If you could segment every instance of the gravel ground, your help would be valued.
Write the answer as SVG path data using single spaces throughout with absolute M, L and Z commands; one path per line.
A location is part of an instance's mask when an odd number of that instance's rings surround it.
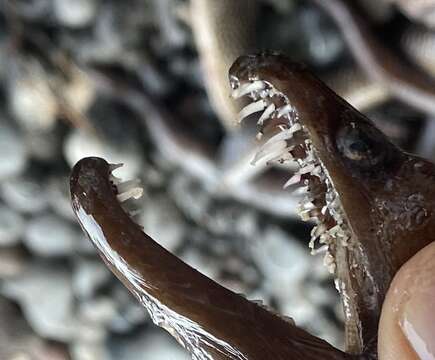
M 68 179 L 70 168 L 81 157 L 94 155 L 125 164 L 121 177 L 141 179 L 145 191 L 140 219 L 145 231 L 192 266 L 231 289 L 254 299 L 261 299 L 279 311 L 292 316 L 297 323 L 337 345 L 342 346 L 342 312 L 332 279 L 323 267 L 321 257 L 310 256 L 307 245 L 309 226 L 302 224 L 292 215 L 287 218 L 245 203 L 235 196 L 223 195 L 209 186 L 215 178 L 214 171 L 198 172 L 205 164 L 193 157 L 185 167 L 171 158 L 150 124 L 158 124 L 165 115 L 177 120 L 176 127 L 192 129 L 198 141 L 228 153 L 231 139 L 220 124 L 208 101 L 190 28 L 183 18 L 187 3 L 181 0 L 74 0 L 18 0 L 4 3 L 0 10 L 0 167 L 0 359 L 69 359 L 80 360 L 125 359 L 181 360 L 189 357 L 164 331 L 152 325 L 148 315 L 105 267 L 75 221 L 69 204 Z M 284 50 L 307 62 L 320 72 L 336 67 L 349 58 L 341 38 L 329 21 L 315 9 L 291 1 L 263 0 L 265 19 L 259 32 L 259 42 Z M 420 115 L 393 103 L 373 111 L 373 115 L 385 120 L 400 114 L 424 124 Z M 134 89 L 157 109 L 157 116 L 127 100 L 116 91 L 118 86 Z M 384 121 L 382 125 L 392 128 L 402 140 L 410 134 L 408 128 Z

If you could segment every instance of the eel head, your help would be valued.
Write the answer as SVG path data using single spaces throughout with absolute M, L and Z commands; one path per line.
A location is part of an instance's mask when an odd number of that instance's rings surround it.
M 431 163 L 403 152 L 395 146 L 367 119 L 339 97 L 304 67 L 276 53 L 240 57 L 229 71 L 233 98 L 248 96 L 254 101 L 240 111 L 240 121 L 256 112 L 262 112 L 258 122 L 260 136 L 265 132 L 273 134 L 262 146 L 254 161 L 282 162 L 294 160 L 301 166 L 286 185 L 306 187 L 307 195 L 300 205 L 300 216 L 315 223 L 310 244 L 313 252 L 325 251 L 325 262 L 333 273 L 344 304 L 346 326 L 347 354 L 296 326 L 293 322 L 221 286 L 189 266 L 159 245 L 135 223 L 128 208 L 143 191 L 134 181 L 121 182 L 111 173 L 116 167 L 99 158 L 84 158 L 75 165 L 70 178 L 71 202 L 78 221 L 106 264 L 149 312 L 153 321 L 168 331 L 198 360 L 211 359 L 261 360 L 265 359 L 352 360 L 375 359 L 378 321 L 383 300 L 393 275 L 405 261 L 435 237 L 433 209 L 435 170 Z
M 396 146 L 363 115 L 347 103 L 307 70 L 305 66 L 292 62 L 284 56 L 270 53 L 240 57 L 230 69 L 229 78 L 234 99 L 247 96 L 253 101 L 239 113 L 239 122 L 257 112 L 261 114 L 257 122 L 260 137 L 265 133 L 272 134 L 260 149 L 254 161 L 282 162 L 297 161 L 299 168 L 286 185 L 294 187 L 305 187 L 306 195 L 299 208 L 302 219 L 312 221 L 315 225 L 311 233 L 310 247 L 314 253 L 325 252 L 325 263 L 336 278 L 336 286 L 340 293 L 344 307 L 346 326 L 346 347 L 349 352 L 358 353 L 376 346 L 377 325 L 383 300 L 394 275 L 403 263 L 424 246 L 435 239 L 435 219 L 433 215 L 435 207 L 435 168 L 432 163 L 402 151 Z

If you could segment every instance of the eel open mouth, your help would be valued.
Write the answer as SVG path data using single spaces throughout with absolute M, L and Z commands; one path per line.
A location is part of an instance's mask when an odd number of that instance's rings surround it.
M 340 198 L 336 190 L 325 166 L 322 162 L 312 141 L 310 133 L 299 115 L 297 107 L 293 105 L 287 96 L 268 81 L 260 78 L 256 75 L 239 78 L 233 66 L 233 71 L 230 71 L 230 81 L 233 98 L 249 97 L 252 102 L 240 111 L 238 120 L 241 122 L 255 113 L 260 113 L 257 123 L 258 129 L 258 138 L 262 138 L 266 132 L 273 135 L 262 145 L 253 160 L 253 164 L 261 161 L 282 163 L 292 161 L 296 162 L 299 166 L 299 170 L 284 184 L 284 188 L 291 187 L 301 189 L 306 194 L 299 206 L 298 212 L 302 220 L 314 222 L 309 245 L 313 254 L 325 253 L 324 262 L 330 272 L 335 273 L 334 244 L 340 242 L 345 245 L 350 237 L 350 233 Z
M 435 166 L 430 162 L 403 152 L 390 142 L 368 119 L 353 108 L 301 65 L 275 54 L 241 56 L 229 70 L 233 98 L 250 97 L 253 101 L 240 111 L 239 122 L 258 112 L 259 137 L 271 133 L 253 161 L 279 162 L 296 161 L 300 168 L 285 185 L 295 188 L 302 187 L 307 193 L 299 208 L 303 219 L 315 222 L 309 247 L 315 252 L 326 252 L 325 263 L 333 274 L 344 305 L 346 354 L 258 304 L 228 290 L 189 266 L 159 245 L 133 221 L 128 204 L 143 193 L 136 182 L 119 182 L 111 173 L 116 167 L 99 158 L 84 158 L 74 166 L 70 181 L 72 207 L 79 222 L 107 265 L 149 312 L 154 322 L 167 330 L 197 359 L 277 360 L 298 359 L 375 359 L 379 317 L 385 295 L 395 273 L 409 258 L 435 238 Z

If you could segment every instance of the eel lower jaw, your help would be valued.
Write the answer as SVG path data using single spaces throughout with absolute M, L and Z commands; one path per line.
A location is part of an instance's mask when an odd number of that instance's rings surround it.
M 339 241 L 341 245 L 346 246 L 351 236 L 351 231 L 340 199 L 328 170 L 322 161 L 311 139 L 310 133 L 300 117 L 296 108 L 291 102 L 286 95 L 277 89 L 269 82 L 256 77 L 248 80 L 241 80 L 232 74 L 230 81 L 232 92 L 231 96 L 236 99 L 247 96 L 252 101 L 240 111 L 238 121 L 241 122 L 255 113 L 260 113 L 257 123 L 258 129 L 258 139 L 262 138 L 264 133 L 272 134 L 268 140 L 263 143 L 253 160 L 253 165 L 259 162 L 274 163 L 281 163 L 294 161 L 298 164 L 299 168 L 283 187 L 289 187 L 305 192 L 305 196 L 301 202 L 298 211 L 303 221 L 312 221 L 315 225 L 311 232 L 311 238 L 309 245 L 313 254 L 325 253 L 324 262 L 330 272 L 335 274 L 336 268 L 334 256 L 336 245 Z
M 123 208 L 125 202 L 134 199 L 142 190 L 130 182 L 124 183 L 113 177 L 112 173 L 114 166 L 99 158 L 85 158 L 75 165 L 71 177 L 71 196 L 73 209 L 83 229 L 95 246 L 106 264 L 149 312 L 153 321 L 168 331 L 198 360 L 217 359 L 259 360 L 272 358 L 279 360 L 301 358 L 308 360 L 329 359 L 334 360 L 350 359 L 348 355 L 334 348 L 322 340 L 295 326 L 292 320 L 278 316 L 258 303 L 247 299 L 226 289 L 189 266 L 160 246 L 134 223 L 129 215 Z

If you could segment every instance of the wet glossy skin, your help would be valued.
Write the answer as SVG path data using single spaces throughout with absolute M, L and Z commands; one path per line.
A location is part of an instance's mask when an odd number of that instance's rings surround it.
M 105 263 L 112 271 L 148 310 L 155 323 L 165 328 L 198 359 L 206 359 L 206 354 L 212 355 L 214 359 L 312 359 L 343 359 L 348 357 L 320 339 L 313 336 L 239 295 L 224 288 L 192 268 L 164 249 L 142 231 L 140 227 L 132 221 L 119 204 L 113 187 L 109 180 L 109 165 L 105 160 L 98 158 L 84 158 L 76 164 L 71 175 L 71 196 L 73 209 L 82 228 L 98 250 Z
M 399 267 L 416 252 L 435 238 L 434 201 L 435 168 L 431 163 L 404 153 L 390 143 L 368 120 L 335 94 L 304 67 L 278 55 L 259 55 L 239 58 L 229 73 L 241 80 L 256 78 L 268 81 L 287 96 L 298 112 L 300 120 L 308 130 L 318 155 L 327 169 L 340 196 L 352 234 L 349 246 L 336 246 L 337 277 L 345 287 L 341 293 L 346 300 L 346 327 L 349 352 L 364 352 L 360 355 L 345 354 L 266 310 L 217 284 L 190 267 L 161 247 L 141 230 L 122 209 L 116 197 L 116 190 L 109 180 L 110 166 L 103 159 L 86 158 L 77 163 L 71 175 L 71 194 L 73 209 L 82 227 L 96 247 L 106 264 L 150 312 L 154 321 L 175 336 L 198 359 L 207 358 L 205 354 L 210 354 L 215 359 L 358 359 L 376 358 L 377 325 L 383 298 L 393 276 Z
M 337 262 L 337 277 L 344 285 L 341 297 L 346 297 L 345 306 L 348 314 L 346 318 L 347 348 L 352 352 L 375 348 L 379 314 L 385 294 L 394 275 L 401 265 L 420 249 L 435 239 L 435 219 L 433 213 L 435 206 L 435 168 L 433 164 L 420 158 L 404 153 L 394 145 L 361 114 L 334 93 L 304 67 L 293 63 L 286 57 L 278 55 L 253 55 L 239 58 L 230 70 L 230 75 L 240 80 L 259 79 L 270 82 L 276 89 L 285 94 L 296 108 L 301 122 L 306 127 L 318 155 L 324 164 L 339 195 L 352 233 L 351 241 L 347 247 L 337 244 L 335 257 Z M 359 341 L 355 337 L 355 333 L 361 335 Z

